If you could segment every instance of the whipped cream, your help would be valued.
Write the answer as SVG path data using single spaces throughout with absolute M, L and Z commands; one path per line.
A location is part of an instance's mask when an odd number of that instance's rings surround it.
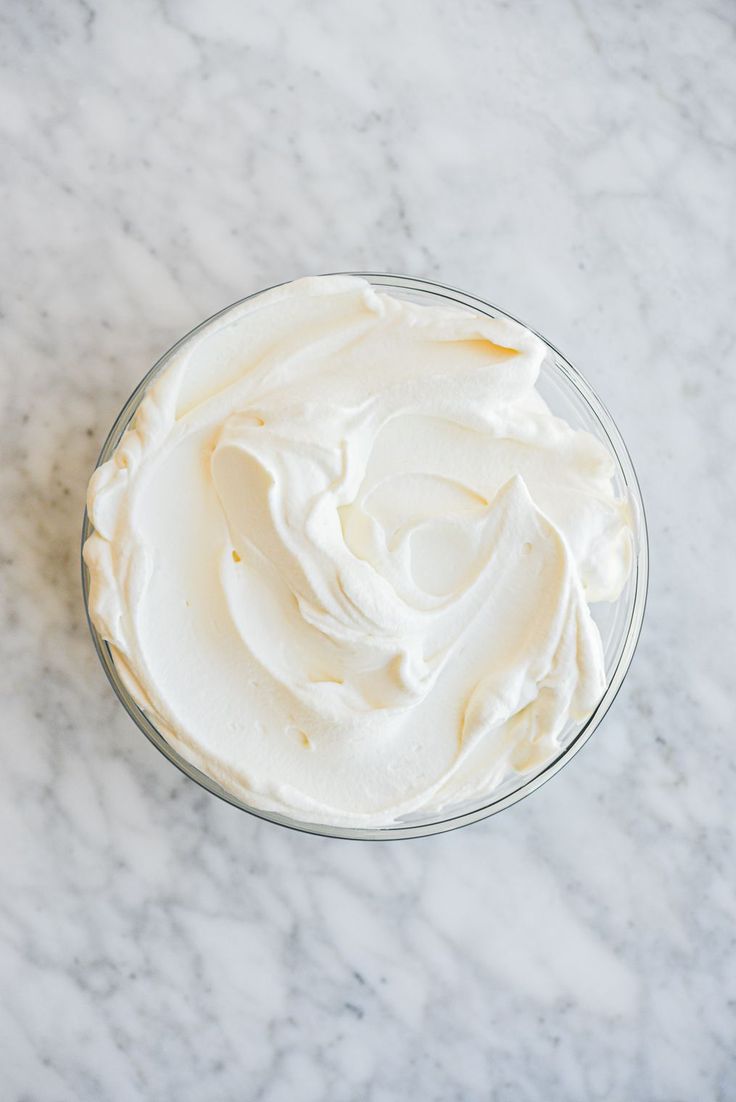
M 182 756 L 252 806 L 323 824 L 380 825 L 483 797 L 511 776 L 535 771 L 556 755 L 573 725 L 592 713 L 606 687 L 602 642 L 588 603 L 616 600 L 629 574 L 632 552 L 630 507 L 612 491 L 613 459 L 597 440 L 553 415 L 534 387 L 546 346 L 516 323 L 440 306 L 420 306 L 376 290 L 360 278 L 336 276 L 300 280 L 254 297 L 211 320 L 182 345 L 148 390 L 112 458 L 96 470 L 89 485 L 88 509 L 95 530 L 83 549 L 90 576 L 90 613 L 131 695 Z

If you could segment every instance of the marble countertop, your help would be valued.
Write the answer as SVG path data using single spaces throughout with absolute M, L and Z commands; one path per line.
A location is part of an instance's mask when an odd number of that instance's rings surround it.
M 226 1099 L 297 1102 L 497 1100 L 501 1102 L 674 1102 L 736 1099 L 735 616 L 736 315 L 732 291 L 736 256 L 736 17 L 731 3 L 421 2 L 354 4 L 157 0 L 41 2 L 2 8 L 0 92 L 2 218 L 0 498 L 2 769 L 0 780 L 0 1032 L 2 1097 L 9 1102 Z M 609 406 L 632 450 L 648 510 L 652 556 L 650 601 L 639 653 L 612 712 L 583 752 L 544 788 L 510 811 L 457 833 L 408 843 L 349 843 L 298 835 L 237 813 L 180 776 L 145 740 L 118 706 L 99 668 L 82 615 L 78 547 L 85 485 L 104 435 L 127 394 L 159 354 L 196 322 L 249 291 L 302 274 L 345 269 L 390 270 L 437 279 L 478 293 L 534 324 L 583 369 Z

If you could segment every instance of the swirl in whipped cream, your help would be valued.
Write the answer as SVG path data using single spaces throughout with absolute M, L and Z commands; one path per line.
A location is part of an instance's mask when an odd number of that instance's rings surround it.
M 146 394 L 114 455 L 91 479 L 88 504 L 95 531 L 84 548 L 91 581 L 90 612 L 131 694 L 176 749 L 230 791 L 257 807 L 324 824 L 378 825 L 485 796 L 511 774 L 534 771 L 558 753 L 566 731 L 593 711 L 606 686 L 602 645 L 588 602 L 616 600 L 631 568 L 630 509 L 612 491 L 613 459 L 596 439 L 553 416 L 535 389 L 545 345 L 521 326 L 464 310 L 414 305 L 350 276 L 299 280 L 246 301 L 215 318 L 184 343 Z

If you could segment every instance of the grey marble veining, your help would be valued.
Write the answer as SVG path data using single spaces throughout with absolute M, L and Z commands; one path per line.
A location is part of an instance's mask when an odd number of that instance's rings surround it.
M 3 764 L 0 787 L 0 1094 L 10 1102 L 225 1099 L 300 1102 L 437 1100 L 681 1102 L 736 1099 L 735 703 L 736 385 L 733 274 L 736 264 L 736 11 L 728 1 L 656 3 L 378 1 L 371 4 L 142 0 L 124 4 L 39 2 L 0 10 L 1 379 L 0 670 Z M 511 811 L 450 836 L 391 844 L 345 844 L 293 834 L 238 814 L 178 775 L 132 726 L 105 684 L 83 622 L 77 548 L 85 485 L 103 437 L 128 392 L 160 353 L 201 318 L 251 290 L 305 273 L 347 269 L 391 270 L 437 278 L 487 297 L 536 326 L 583 369 L 615 415 L 639 469 L 652 535 L 652 586 L 641 648 L 613 710 L 586 750 L 546 787 Z

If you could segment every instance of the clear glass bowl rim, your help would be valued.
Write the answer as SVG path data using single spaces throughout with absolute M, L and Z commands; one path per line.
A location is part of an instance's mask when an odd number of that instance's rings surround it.
M 121 704 L 149 741 L 179 770 L 209 792 L 233 806 L 256 817 L 301 832 L 327 837 L 362 841 L 418 838 L 457 829 L 509 808 L 539 788 L 573 758 L 588 741 L 614 701 L 628 672 L 641 632 L 647 597 L 649 552 L 646 517 L 637 476 L 626 445 L 610 413 L 585 378 L 551 342 L 526 323 L 481 298 L 437 282 L 389 273 L 363 272 L 324 273 L 357 276 L 378 287 L 433 295 L 452 303 L 468 306 L 482 314 L 509 318 L 535 333 L 552 353 L 556 365 L 593 414 L 606 435 L 638 514 L 634 561 L 634 594 L 629 620 L 618 660 L 605 692 L 594 712 L 556 758 L 512 791 L 459 814 L 442 814 L 423 822 L 371 827 L 349 827 L 307 822 L 251 806 L 229 792 L 182 757 L 167 741 L 133 700 L 120 679 L 109 646 L 94 627 L 89 612 L 89 573 L 82 557 L 82 590 L 87 620 L 97 654 L 108 679 Z M 103 444 L 94 469 L 110 458 L 149 385 L 182 346 L 213 321 L 238 306 L 282 284 L 274 284 L 234 302 L 198 324 L 166 351 L 140 381 L 119 413 Z M 82 547 L 93 529 L 85 507 L 82 531 Z

